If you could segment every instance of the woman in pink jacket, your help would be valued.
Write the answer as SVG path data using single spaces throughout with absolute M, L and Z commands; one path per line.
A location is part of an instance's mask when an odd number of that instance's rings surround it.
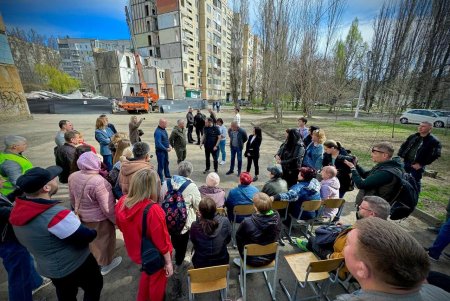
M 115 211 L 114 213 L 115 200 L 111 186 L 108 181 L 99 174 L 101 163 L 98 157 L 93 152 L 85 152 L 78 158 L 77 165 L 80 170 L 71 174 L 68 181 L 71 205 L 75 212 L 80 218 L 81 222 L 86 226 L 97 231 L 97 237 L 90 245 L 90 249 L 92 253 L 101 267 L 101 272 L 104 276 L 120 264 L 122 260 L 120 256 L 113 259 L 115 251 L 116 240 L 115 225 Z

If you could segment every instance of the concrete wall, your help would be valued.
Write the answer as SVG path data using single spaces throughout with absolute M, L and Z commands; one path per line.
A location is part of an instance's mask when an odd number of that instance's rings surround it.
M 5 32 L 5 26 L 2 18 L 0 14 L 0 122 L 7 121 L 14 121 L 31 118 L 28 106 L 25 98 L 23 94 L 23 89 L 17 68 L 15 66 L 13 61 L 11 52 Z

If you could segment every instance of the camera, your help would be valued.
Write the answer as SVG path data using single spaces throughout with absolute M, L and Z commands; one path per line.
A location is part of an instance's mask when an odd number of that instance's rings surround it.
M 353 163 L 355 166 L 357 162 L 357 157 L 352 155 L 338 155 L 336 159 L 336 161 L 342 161 L 346 160 Z

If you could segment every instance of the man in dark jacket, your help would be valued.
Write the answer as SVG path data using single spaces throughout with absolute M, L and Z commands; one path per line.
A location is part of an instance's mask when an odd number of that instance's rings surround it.
M 193 129 L 194 125 L 194 120 L 193 109 L 190 107 L 187 114 L 186 115 L 187 127 L 188 131 L 187 136 L 188 134 L 188 143 L 193 143 L 194 141 L 193 137 L 192 136 Z
M 14 233 L 12 226 L 9 222 L 9 218 L 14 204 L 5 196 L 0 193 L 0 258 L 2 258 L 5 269 L 8 274 L 8 295 L 10 301 L 32 301 L 32 291 L 44 284 L 44 280 L 36 271 L 34 265 L 34 261 L 26 248 L 19 243 Z M 0 189 L 5 181 L 6 180 L 0 177 Z M 45 284 L 50 283 L 48 278 Z
M 253 200 L 256 211 L 252 216 L 245 218 L 239 227 L 236 233 L 236 241 L 241 259 L 237 258 L 232 261 L 239 266 L 243 260 L 244 250 L 244 246 L 248 244 L 254 244 L 267 245 L 277 241 L 278 239 L 281 228 L 281 220 L 278 212 L 272 210 L 272 202 L 267 194 L 263 193 L 256 193 L 253 198 Z M 259 256 L 251 256 L 247 257 L 247 264 L 255 267 L 267 265 L 275 259 L 275 254 L 269 254 L 271 255 Z
M 157 163 L 158 161 L 157 171 L 161 181 L 161 183 L 164 182 L 164 178 L 171 178 L 169 167 L 169 156 L 168 152 L 172 150 L 169 140 L 168 134 L 166 130 L 167 124 L 167 119 L 160 119 L 158 126 L 155 130 L 154 134 L 156 157 L 157 155 Z
M 394 148 L 389 142 L 381 142 L 374 145 L 371 150 L 371 160 L 377 164 L 369 171 L 364 170 L 361 166 L 357 165 L 357 166 L 347 160 L 344 161 L 346 165 L 350 167 L 352 174 L 352 178 L 359 191 L 356 197 L 355 203 L 358 207 L 360 205 L 364 196 L 369 195 L 379 196 L 392 204 L 393 200 L 397 194 L 401 183 L 399 177 L 386 170 L 391 170 L 400 175 L 404 172 L 401 162 L 395 158 L 393 160 Z
M 235 160 L 237 156 L 238 166 L 237 170 L 238 172 L 238 176 L 240 175 L 242 166 L 242 152 L 244 145 L 248 138 L 245 129 L 240 128 L 237 121 L 233 121 L 228 131 L 228 134 L 230 138 L 230 147 L 231 153 L 230 168 L 226 175 L 231 175 L 234 171 Z
M 75 300 L 79 286 L 84 289 L 84 300 L 99 300 L 103 284 L 103 279 L 98 264 L 89 250 L 89 243 L 93 241 L 97 235 L 97 231 L 83 226 L 73 212 L 59 205 L 60 201 L 50 199 L 58 191 L 58 184 L 56 177 L 63 171 L 57 166 L 53 166 L 46 169 L 36 167 L 29 170 L 17 179 L 17 186 L 23 191 L 25 196 L 16 198 L 15 205 L 12 210 L 9 219 L 18 240 L 35 258 L 37 265 L 37 271 L 42 275 L 51 279 L 55 287 L 58 300 Z
M 205 157 L 206 159 L 206 168 L 204 174 L 208 173 L 210 169 L 210 157 L 212 154 L 213 160 L 214 171 L 217 172 L 218 170 L 218 146 L 221 138 L 219 129 L 215 126 L 213 126 L 213 120 L 209 117 L 206 122 L 206 126 L 204 129 L 204 133 L 200 147 L 201 149 L 204 144 Z
M 197 109 L 197 113 L 194 118 L 194 125 L 196 129 L 197 141 L 197 145 L 200 145 L 201 138 L 202 138 L 205 125 L 206 116 L 201 113 L 200 109 Z
M 441 156 L 441 144 L 437 138 L 431 134 L 432 128 L 432 124 L 426 121 L 421 123 L 418 128 L 418 132 L 409 136 L 405 142 L 401 146 L 397 155 L 404 160 L 404 169 L 413 176 L 420 188 L 420 181 L 425 170 L 425 166 L 430 164 Z
M 261 191 L 265 193 L 270 196 L 273 196 L 279 193 L 283 192 L 288 191 L 287 183 L 284 179 L 280 178 L 282 177 L 282 169 L 280 165 L 272 165 L 274 166 L 270 166 L 266 169 L 270 172 L 269 177 L 270 178 L 268 182 L 266 182 Z
M 73 161 L 75 157 L 76 146 L 78 145 L 79 137 L 79 131 L 73 130 L 65 133 L 64 135 L 65 141 L 64 145 L 58 147 L 55 154 L 56 158 L 56 165 L 62 168 L 62 172 L 59 176 L 60 183 L 68 183 L 68 178 L 70 174 L 71 170 L 71 166 Z

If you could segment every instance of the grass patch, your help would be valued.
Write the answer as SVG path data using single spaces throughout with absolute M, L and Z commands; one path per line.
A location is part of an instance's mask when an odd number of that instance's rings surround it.
M 393 143 L 396 153 L 406 138 L 417 131 L 417 125 L 408 125 L 396 124 L 393 129 L 391 122 L 379 121 L 344 119 L 340 115 L 337 120 L 330 114 L 325 114 L 308 120 L 308 125 L 316 125 L 324 129 L 327 139 L 332 139 L 341 142 L 345 149 L 350 149 L 353 155 L 357 156 L 360 165 L 366 168 L 370 168 L 375 164 L 371 161 L 370 154 L 370 150 L 373 144 L 383 141 L 388 141 Z M 445 210 L 450 194 L 450 133 L 449 129 L 439 129 L 435 128 L 432 133 L 441 141 L 442 147 L 442 156 L 431 165 L 427 166 L 427 170 L 433 170 L 438 172 L 438 179 L 424 178 L 422 182 L 422 191 L 420 195 L 420 201 L 418 207 L 439 218 L 444 218 L 445 214 Z M 286 128 L 293 128 L 297 127 L 297 118 L 283 118 L 283 124 L 277 124 L 271 119 L 267 118 L 259 121 L 264 131 L 271 133 L 281 141 L 284 139 L 284 133 Z
M 259 108 L 253 108 L 245 107 L 241 107 L 241 112 L 243 112 L 251 114 L 262 114 L 260 113 L 264 112 L 264 110 Z

